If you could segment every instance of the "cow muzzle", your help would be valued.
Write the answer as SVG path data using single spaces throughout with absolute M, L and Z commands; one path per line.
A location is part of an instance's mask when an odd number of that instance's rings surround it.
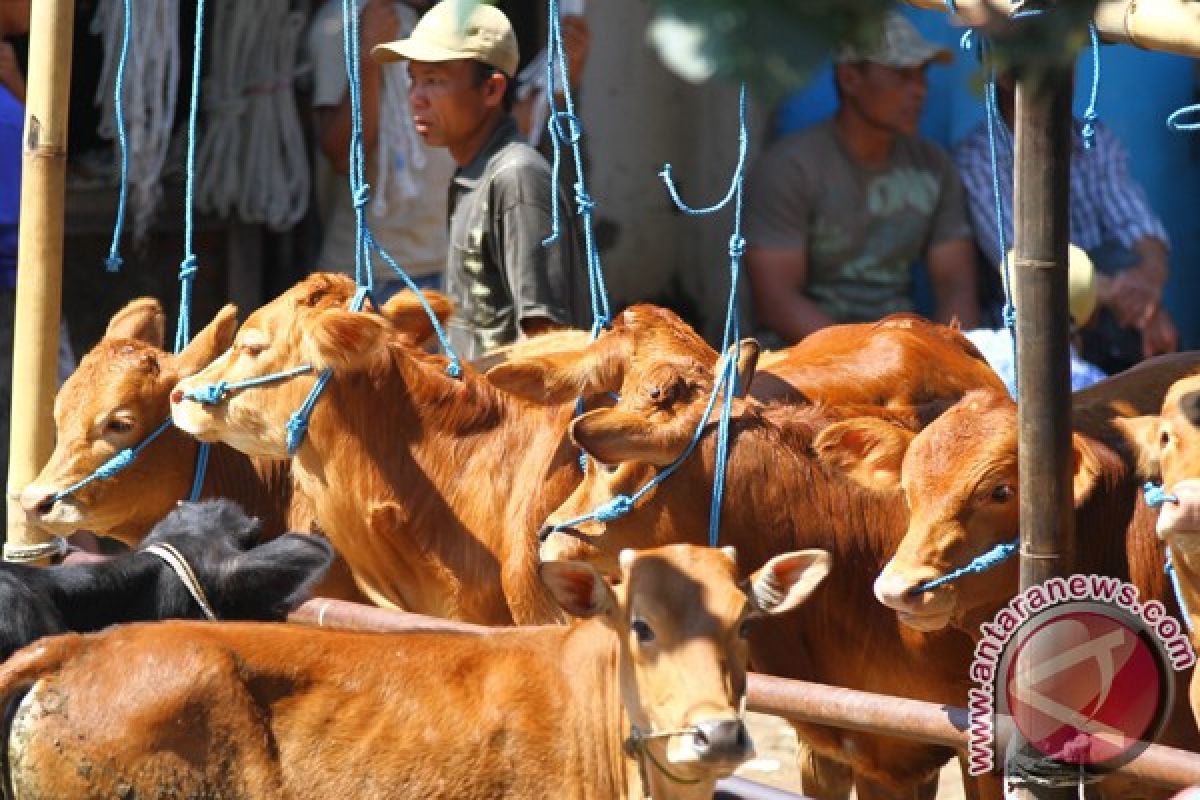
M 1200 554 L 1200 479 L 1187 479 L 1174 484 L 1170 492 L 1175 497 L 1175 501 L 1169 501 L 1163 504 L 1159 512 L 1156 529 L 1159 536 L 1184 555 Z
M 935 570 L 924 568 L 914 571 L 896 569 L 893 562 L 889 562 L 874 582 L 874 593 L 881 604 L 896 611 L 901 622 L 915 629 L 926 632 L 940 630 L 950 624 L 956 607 L 956 593 L 953 587 L 945 586 L 927 591 L 918 591 L 918 587 L 940 575 Z
M 571 560 L 592 561 L 600 554 L 594 542 L 593 537 L 574 527 L 560 527 L 548 522 L 539 532 L 539 558 L 543 562 Z
M 54 534 L 66 534 L 74 532 L 84 522 L 84 513 L 73 496 L 58 498 L 58 489 L 34 483 L 27 486 L 21 491 L 18 498 L 28 524 Z
M 745 724 L 739 717 L 729 719 L 706 720 L 695 723 L 691 737 L 678 737 L 678 748 L 668 747 L 668 759 L 673 763 L 701 763 L 710 768 L 726 768 L 731 771 L 754 755 L 753 743 Z

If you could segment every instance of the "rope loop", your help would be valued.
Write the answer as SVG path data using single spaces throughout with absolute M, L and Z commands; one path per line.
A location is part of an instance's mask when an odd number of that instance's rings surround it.
M 1166 121 L 1167 127 L 1173 131 L 1193 131 L 1200 130 L 1200 120 L 1188 122 L 1189 121 L 1183 121 L 1185 117 L 1200 115 L 1200 104 L 1193 104 L 1178 109 L 1169 115 Z
M 586 189 L 586 187 L 582 182 L 578 181 L 574 184 L 576 205 L 580 216 L 590 215 L 595 207 L 595 204 Z
M 193 280 L 198 271 L 198 261 L 195 254 L 189 254 L 182 260 L 180 265 L 179 280 L 184 281 L 188 281 Z
M 553 135 L 561 142 L 568 145 L 574 145 L 580 142 L 584 132 L 582 124 L 577 115 L 572 112 L 562 110 L 553 112 L 550 118 L 549 128 Z M 566 123 L 566 133 L 563 124 L 564 119 Z
M 1166 503 L 1178 504 L 1178 497 L 1167 492 L 1163 486 L 1150 482 L 1146 482 L 1143 487 L 1143 494 L 1145 502 L 1150 508 L 1156 508 Z
M 355 189 L 353 195 L 353 207 L 357 210 L 364 208 L 370 202 L 370 184 L 364 183 Z

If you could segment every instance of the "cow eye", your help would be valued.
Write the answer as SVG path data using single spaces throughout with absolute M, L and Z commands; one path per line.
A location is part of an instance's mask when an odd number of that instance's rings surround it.
M 106 431 L 111 433 L 124 434 L 132 431 L 134 427 L 134 423 L 128 419 L 120 417 L 111 417 L 106 423 Z
M 1014 490 L 1009 484 L 999 484 L 992 489 L 991 496 L 992 501 L 999 503 L 1004 503 L 1009 501 L 1014 495 Z
M 640 644 L 646 644 L 655 640 L 655 634 L 653 630 L 646 621 L 640 618 L 635 618 L 631 624 L 631 629 Z
M 1160 435 L 1160 447 L 1165 448 L 1169 445 L 1171 437 L 1169 431 L 1163 430 Z

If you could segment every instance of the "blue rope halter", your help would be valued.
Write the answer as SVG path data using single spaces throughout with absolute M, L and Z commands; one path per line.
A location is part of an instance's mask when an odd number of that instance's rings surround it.
M 1169 579 L 1178 605 L 1182 613 L 1185 624 L 1190 633 L 1193 630 L 1187 605 L 1172 558 L 1171 550 L 1168 545 L 1165 556 L 1164 571 Z M 1156 508 L 1167 502 L 1178 504 L 1178 497 L 1167 492 L 1163 486 L 1148 482 L 1143 485 L 1144 500 L 1149 507 Z
M 286 380 L 312 372 L 314 368 L 310 365 L 302 365 L 294 368 L 235 382 L 222 381 L 193 389 L 184 396 L 203 405 L 216 405 L 225 401 L 232 393 Z M 327 368 L 321 371 L 309 393 L 301 405 L 290 417 L 286 425 L 288 455 L 294 455 L 307 430 L 309 419 L 317 401 L 331 377 L 333 371 Z
M 969 575 L 982 573 L 1004 562 L 1019 550 L 1019 539 L 1009 542 L 999 543 L 964 566 L 911 588 L 908 593 L 914 595 L 930 591 L 958 580 Z

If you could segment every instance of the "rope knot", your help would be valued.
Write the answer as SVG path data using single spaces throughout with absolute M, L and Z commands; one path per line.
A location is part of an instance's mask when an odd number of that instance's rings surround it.
M 574 184 L 575 194 L 575 198 L 579 215 L 584 216 L 589 215 L 592 211 L 595 205 L 586 188 L 582 181 L 578 181 Z
M 289 418 L 286 424 L 286 445 L 289 456 L 294 456 L 306 433 L 308 422 L 308 415 L 302 410 L 293 413 Z
M 746 246 L 746 242 L 745 238 L 736 233 L 730 236 L 729 245 L 729 253 L 731 258 L 736 259 L 740 259 L 744 254 Z
M 182 281 L 193 280 L 198 270 L 197 262 L 197 258 L 193 253 L 185 257 L 181 262 L 180 266 L 179 279 Z
M 1016 314 L 1015 307 L 1010 303 L 1006 303 L 1002 310 L 1003 319 L 1005 326 L 1011 329 L 1015 328 L 1016 320 Z
M 567 111 L 557 111 L 552 118 L 552 130 L 556 138 L 563 143 L 574 145 L 581 140 L 583 133 L 582 124 L 576 115 Z M 566 131 L 564 133 L 563 120 L 566 121 Z
M 594 518 L 600 522 L 611 522 L 624 516 L 632 510 L 633 506 L 633 501 L 631 497 L 623 494 L 619 494 L 597 509 L 594 514 Z
M 1167 492 L 1163 486 L 1155 484 L 1151 482 L 1146 482 L 1143 487 L 1144 500 L 1148 506 L 1154 508 L 1162 505 L 1168 502 L 1177 504 L 1179 502 L 1178 497 Z
M 98 468 L 95 472 L 97 479 L 106 479 L 114 476 L 128 467 L 133 461 L 135 457 L 135 451 L 131 448 L 126 448 L 115 455 Z
M 364 183 L 354 191 L 353 198 L 353 205 L 356 210 L 362 209 L 369 203 L 370 197 L 370 184 Z
M 118 273 L 123 263 L 123 259 L 118 254 L 114 253 L 105 258 L 105 262 L 106 271 L 112 273 Z
M 461 365 L 457 356 L 452 355 L 446 369 L 447 376 L 457 379 L 461 377 L 462 373 Z
M 221 403 L 228 391 L 228 384 L 224 380 L 216 383 L 193 390 L 186 395 L 188 398 L 205 405 L 215 405 Z
M 1088 110 L 1083 117 L 1084 123 L 1081 129 L 1081 133 L 1084 149 L 1089 150 L 1093 148 L 1096 131 L 1095 125 L 1098 115 L 1094 110 Z

